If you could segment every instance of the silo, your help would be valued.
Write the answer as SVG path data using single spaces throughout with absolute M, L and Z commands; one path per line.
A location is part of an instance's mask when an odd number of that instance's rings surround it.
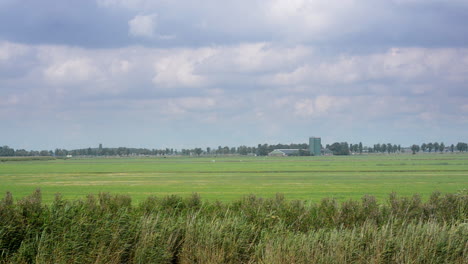
M 309 140 L 309 147 L 310 155 L 316 156 L 320 156 L 321 154 L 321 138 L 319 137 L 310 137 Z

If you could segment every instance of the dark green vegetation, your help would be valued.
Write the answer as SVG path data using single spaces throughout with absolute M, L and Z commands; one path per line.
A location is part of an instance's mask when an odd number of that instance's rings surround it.
M 52 160 L 56 160 L 57 158 L 50 156 L 10 156 L 8 157 L 0 157 L 0 162 L 17 161 L 43 161 Z
M 186 199 L 179 196 L 150 197 L 137 205 L 133 205 L 129 196 L 104 193 L 81 200 L 67 201 L 58 195 L 50 205 L 41 204 L 41 190 L 36 190 L 33 194 L 15 202 L 10 192 L 0 201 L 0 263 L 210 263 L 464 263 L 468 257 L 468 226 L 465 222 L 468 216 L 468 195 L 467 191 L 451 194 L 433 193 L 426 203 L 417 195 L 399 198 L 394 193 L 388 197 L 387 201 L 379 204 L 373 196 L 365 196 L 359 201 L 349 200 L 339 204 L 334 199 L 323 199 L 320 203 L 307 204 L 301 201 L 287 201 L 281 194 L 268 200 L 250 196 L 228 203 L 202 201 L 196 193 Z
M 266 156 L 275 149 L 299 149 L 298 156 L 308 156 L 312 154 L 309 150 L 309 145 L 305 143 L 298 144 L 292 143 L 290 144 L 276 144 L 272 145 L 266 144 L 259 144 L 255 147 L 241 146 L 236 147 L 220 146 L 214 150 L 209 147 L 205 149 L 199 148 L 177 150 L 172 148 L 160 149 L 134 148 L 121 147 L 115 148 L 104 148 L 100 143 L 98 148 L 89 148 L 67 150 L 67 149 L 44 150 L 40 151 L 33 150 L 29 151 L 22 149 L 14 149 L 7 146 L 0 146 L 0 157 L 31 157 L 44 156 L 65 157 L 68 155 L 84 157 L 97 156 L 104 156 L 108 157 L 113 156 L 138 156 L 142 155 L 151 156 L 192 156 L 239 155 L 249 155 Z M 326 153 L 331 152 L 335 155 L 349 155 L 353 153 L 404 153 L 406 150 L 399 145 L 388 143 L 378 144 L 374 144 L 373 147 L 367 146 L 363 146 L 361 142 L 354 144 L 346 142 L 336 142 L 330 145 L 322 146 L 321 151 Z M 424 152 L 454 152 L 455 148 L 454 144 L 447 146 L 442 142 L 424 143 L 419 148 L 419 145 L 413 145 L 409 148 L 413 151 L 413 154 L 421 149 Z M 468 152 L 468 144 L 463 142 L 458 142 L 455 149 L 459 152 Z M 318 153 L 320 150 L 316 148 L 315 153 Z
M 18 198 L 24 197 L 38 188 L 42 189 L 44 202 L 49 203 L 53 201 L 55 193 L 61 193 L 65 199 L 76 199 L 101 192 L 130 195 L 136 204 L 151 195 L 161 196 L 175 194 L 184 196 L 194 192 L 198 193 L 205 199 L 227 201 L 237 200 L 245 195 L 252 194 L 271 199 L 277 193 L 282 193 L 290 199 L 298 199 L 318 202 L 324 197 L 332 197 L 340 201 L 351 199 L 359 199 L 366 194 L 372 195 L 379 199 L 385 199 L 389 193 L 394 191 L 403 196 L 410 196 L 418 192 L 425 201 L 432 192 L 453 193 L 468 187 L 468 154 L 434 154 L 404 155 L 370 155 L 303 157 L 222 157 L 200 158 L 107 158 L 29 161 L 0 162 L 0 194 L 10 190 Z

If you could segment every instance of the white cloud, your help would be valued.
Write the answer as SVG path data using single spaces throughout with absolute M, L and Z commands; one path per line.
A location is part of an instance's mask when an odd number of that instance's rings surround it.
M 99 70 L 93 63 L 90 59 L 86 58 L 71 58 L 64 61 L 57 62 L 51 65 L 44 70 L 44 74 L 46 79 L 53 82 L 73 83 L 91 80 L 91 78 L 95 77 L 99 74 Z
M 295 114 L 301 116 L 310 116 L 314 115 L 315 111 L 314 104 L 314 100 L 310 99 L 304 99 L 296 103 L 295 104 L 294 106 L 295 110 Z
M 434 79 L 449 81 L 464 81 L 468 80 L 468 64 L 464 61 L 468 56 L 468 50 L 444 49 L 408 48 L 393 48 L 386 52 L 367 55 L 342 55 L 330 60 L 324 60 L 320 58 L 312 59 L 312 62 L 304 65 L 300 65 L 292 71 L 275 73 L 271 78 L 270 83 L 280 85 L 319 84 L 348 84 L 357 83 L 370 80 L 375 81 L 385 82 L 385 79 L 392 79 L 399 82 L 429 82 Z M 420 93 L 416 89 L 414 93 Z
M 181 98 L 171 99 L 167 102 L 171 109 L 172 108 L 183 109 L 184 111 L 195 110 L 205 110 L 210 109 L 216 106 L 216 101 L 214 98 L 208 97 L 185 97 Z
M 157 19 L 157 15 L 155 14 L 151 14 L 149 15 L 138 15 L 136 16 L 128 22 L 129 28 L 129 34 L 133 36 L 138 37 L 152 38 L 156 36 Z
M 289 24 L 292 22 L 290 21 L 301 22 L 297 24 L 314 32 L 320 32 L 328 28 L 333 21 L 332 18 L 327 10 L 332 5 L 327 2 L 302 0 L 273 0 L 275 1 L 270 1 L 266 17 L 271 19 L 273 23 L 284 24 Z
M 120 60 L 116 60 L 111 63 L 110 71 L 112 74 L 113 75 L 119 75 L 128 73 L 131 68 L 132 67 L 130 62 L 128 60 L 124 59 Z
M 152 80 L 156 86 L 169 87 L 198 87 L 207 83 L 207 79 L 203 76 L 196 73 L 196 66 L 203 63 L 207 59 L 217 52 L 209 48 L 204 49 L 188 50 L 175 51 L 175 55 L 166 56 L 156 60 L 154 64 L 155 75 Z
M 231 46 L 222 46 L 214 48 L 217 52 L 207 60 L 205 61 L 204 68 L 208 70 L 222 72 L 234 72 L 257 73 L 273 71 L 295 64 L 311 53 L 311 47 L 297 46 L 291 47 L 275 46 L 270 43 L 263 43 L 247 43 Z
M 342 97 L 325 95 L 320 95 L 315 98 L 307 98 L 298 100 L 294 105 L 294 114 L 299 117 L 318 117 L 330 114 L 331 113 L 338 113 L 344 108 L 348 107 L 350 103 L 350 99 L 346 97 Z
M 29 50 L 29 48 L 25 45 L 15 43 L 7 42 L 0 42 L 0 62 L 10 60 L 18 56 L 21 56 L 26 54 Z
M 143 100 L 134 101 L 130 104 L 133 109 L 145 112 L 157 113 L 158 117 L 164 120 L 184 119 L 210 121 L 214 121 L 219 109 L 218 102 L 224 98 L 205 96 L 186 96 L 182 95 L 178 98 L 174 98 L 142 99 Z
M 433 121 L 436 117 L 436 115 L 434 113 L 430 112 L 423 112 L 419 114 L 419 118 L 424 121 Z
M 467 108 L 464 103 L 453 103 L 454 91 L 460 93 L 459 82 L 451 79 L 452 75 L 465 79 L 467 51 L 463 49 L 443 49 L 397 48 L 375 54 L 344 54 L 323 56 L 316 47 L 275 45 L 271 43 L 245 43 L 237 45 L 196 48 L 148 48 L 140 46 L 104 49 L 83 49 L 64 46 L 26 46 L 29 56 L 37 57 L 39 62 L 31 65 L 30 75 L 21 77 L 21 82 L 35 84 L 20 94 L 12 90 L 2 93 L 3 109 L 28 105 L 43 112 L 55 112 L 59 109 L 67 108 L 76 110 L 78 102 L 81 108 L 84 104 L 90 112 L 105 109 L 119 112 L 152 120 L 185 120 L 202 124 L 221 122 L 248 122 L 252 124 L 274 122 L 290 125 L 304 125 L 304 120 L 334 120 L 348 124 L 355 122 L 379 123 L 386 119 L 398 119 L 414 121 L 437 120 L 448 115 L 447 120 L 461 119 Z M 71 120 L 76 117 L 77 113 L 69 112 Z M 445 94 L 442 89 L 453 89 Z M 394 85 L 404 83 L 399 88 Z
M 266 6 L 263 12 L 263 18 L 268 28 L 274 28 L 275 32 L 289 40 L 298 41 L 308 39 L 326 39 L 326 37 L 343 35 L 352 32 L 360 31 L 364 27 L 368 27 L 368 23 L 363 23 L 363 20 L 369 20 L 373 19 L 373 13 L 368 11 L 363 1 L 347 0 L 331 0 L 327 1 L 313 0 L 274 0 L 266 2 Z
M 173 58 L 168 58 L 162 59 L 156 63 L 154 67 L 156 72 L 156 74 L 152 82 L 158 86 L 169 87 L 181 86 L 186 87 L 198 86 L 202 85 L 204 81 L 203 77 L 194 73 L 194 66 L 192 62 L 184 58 L 171 57 Z

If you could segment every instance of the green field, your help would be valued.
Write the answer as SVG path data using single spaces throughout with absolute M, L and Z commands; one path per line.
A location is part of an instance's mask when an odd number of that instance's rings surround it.
M 424 199 L 437 190 L 443 193 L 456 192 L 468 188 L 468 154 L 446 154 L 329 156 L 315 157 L 225 157 L 193 158 L 174 157 L 162 158 L 106 158 L 33 161 L 14 161 L 0 162 L 0 193 L 11 191 L 16 199 L 29 195 L 38 187 L 42 190 L 44 202 L 52 201 L 55 193 L 60 193 L 67 199 L 83 198 L 87 195 L 106 192 L 130 195 L 134 202 L 139 202 L 151 195 L 161 196 L 171 194 L 187 196 L 194 192 L 200 194 L 203 199 L 227 201 L 235 200 L 249 194 L 265 197 L 272 197 L 277 193 L 282 193 L 289 199 L 298 199 L 316 202 L 325 197 L 333 197 L 338 200 L 359 199 L 365 194 L 375 195 L 380 201 L 387 198 L 389 193 L 396 192 L 401 196 L 421 194 Z

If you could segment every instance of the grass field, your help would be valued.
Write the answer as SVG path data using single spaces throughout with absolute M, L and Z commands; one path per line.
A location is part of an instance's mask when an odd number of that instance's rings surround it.
M 333 197 L 340 201 L 351 199 L 359 199 L 366 193 L 383 200 L 392 192 L 397 192 L 401 196 L 420 194 L 424 199 L 437 190 L 443 193 L 454 192 L 468 188 L 468 154 L 446 154 L 392 155 L 374 155 L 303 157 L 225 157 L 191 158 L 174 157 L 162 158 L 107 158 L 29 161 L 14 161 L 0 162 L 0 193 L 11 191 L 16 199 L 29 195 L 38 187 L 42 190 L 44 202 L 48 203 L 52 201 L 55 193 L 61 193 L 65 199 L 83 198 L 87 195 L 106 192 L 131 195 L 133 202 L 139 202 L 151 195 L 162 196 L 172 194 L 187 196 L 194 192 L 200 194 L 202 199 L 226 201 L 236 200 L 245 195 L 252 194 L 263 197 L 272 197 L 277 193 L 282 193 L 289 199 L 297 199 L 316 202 L 325 197 Z

